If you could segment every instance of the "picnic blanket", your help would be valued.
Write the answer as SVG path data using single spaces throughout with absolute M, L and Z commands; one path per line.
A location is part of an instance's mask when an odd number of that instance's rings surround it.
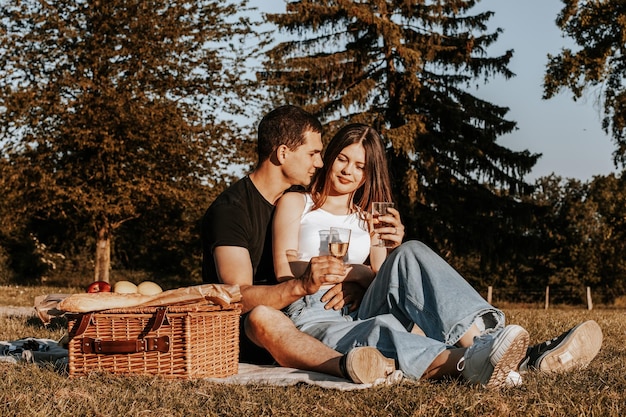
M 206 380 L 215 383 L 225 384 L 289 386 L 302 383 L 319 386 L 324 388 L 341 390 L 345 391 L 350 390 L 366 389 L 378 385 L 389 385 L 397 383 L 403 379 L 402 371 L 397 371 L 385 379 L 382 378 L 370 384 L 356 384 L 344 379 L 321 373 L 271 365 L 257 365 L 245 363 L 239 363 L 238 374 L 222 378 L 206 378 Z M 68 351 L 59 342 L 54 340 L 29 337 L 13 341 L 0 341 L 0 362 L 20 363 L 53 364 L 55 368 L 62 371 L 68 367 Z
M 311 371 L 307 371 L 271 365 L 256 365 L 244 363 L 239 363 L 239 370 L 238 374 L 223 378 L 207 378 L 212 382 L 228 384 L 265 384 L 283 386 L 295 385 L 301 383 L 316 385 L 325 388 L 341 390 L 345 391 L 352 390 L 364 389 L 379 385 L 391 385 L 400 382 L 403 378 L 403 373 L 399 370 L 390 375 L 386 378 L 381 378 L 373 383 L 365 384 L 355 384 L 345 379 Z

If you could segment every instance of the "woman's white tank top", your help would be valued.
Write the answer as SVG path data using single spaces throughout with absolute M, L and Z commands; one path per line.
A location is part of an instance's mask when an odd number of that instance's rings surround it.
M 312 210 L 313 202 L 310 194 L 305 193 L 305 207 L 301 219 L 299 235 L 299 244 L 298 251 L 300 260 L 309 261 L 311 257 L 323 255 L 328 255 L 328 232 L 331 227 L 339 227 L 348 228 L 352 230 L 346 263 L 355 264 L 363 264 L 368 257 L 370 252 L 370 236 L 365 221 L 360 219 L 358 213 L 346 215 L 336 215 L 320 209 Z

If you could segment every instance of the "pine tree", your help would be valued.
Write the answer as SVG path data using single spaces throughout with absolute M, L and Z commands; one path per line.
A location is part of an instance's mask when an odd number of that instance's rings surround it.
M 516 152 L 497 144 L 497 137 L 515 129 L 515 122 L 504 119 L 508 109 L 485 101 L 470 93 L 473 87 L 495 75 L 514 76 L 507 67 L 513 51 L 494 57 L 485 56 L 487 48 L 496 41 L 501 30 L 488 34 L 486 24 L 493 12 L 470 14 L 477 1 L 427 1 L 377 0 L 358 2 L 344 0 L 324 1 L 302 0 L 287 3 L 287 13 L 268 15 L 269 20 L 293 36 L 275 47 L 269 53 L 263 77 L 276 88 L 275 99 L 303 105 L 328 123 L 328 135 L 348 121 L 369 123 L 383 134 L 389 146 L 390 168 L 396 184 L 396 196 L 411 237 L 417 237 L 437 246 L 442 250 L 454 250 L 458 253 L 477 251 L 482 255 L 484 269 L 486 260 L 515 247 L 516 222 L 525 222 L 528 209 L 516 198 L 530 189 L 523 179 L 539 157 L 526 151 Z
M 15 209 L 32 219 L 58 222 L 65 230 L 87 224 L 95 235 L 95 280 L 109 280 L 111 244 L 115 232 L 125 223 L 139 218 L 149 212 L 174 213 L 182 219 L 186 210 L 195 206 L 200 194 L 215 190 L 227 165 L 245 160 L 244 147 L 234 127 L 217 116 L 237 113 L 249 94 L 246 78 L 241 75 L 243 53 L 235 49 L 237 39 L 250 33 L 251 23 L 240 16 L 247 2 L 143 0 L 52 0 L 44 2 L 33 0 L 7 0 L 2 2 L 0 25 L 0 140 L 5 176 L 0 180 Z

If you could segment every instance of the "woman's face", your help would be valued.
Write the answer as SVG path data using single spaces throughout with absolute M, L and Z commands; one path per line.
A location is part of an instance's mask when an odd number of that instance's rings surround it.
M 353 192 L 361 186 L 365 179 L 365 169 L 366 157 L 364 147 L 359 142 L 346 147 L 342 150 L 334 161 L 331 168 L 329 177 L 331 186 L 331 192 L 334 194 L 348 194 Z

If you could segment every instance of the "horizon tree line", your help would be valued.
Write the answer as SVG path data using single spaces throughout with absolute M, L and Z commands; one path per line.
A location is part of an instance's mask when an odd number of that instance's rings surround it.
M 514 77 L 508 67 L 513 51 L 495 57 L 485 54 L 503 29 L 486 29 L 493 12 L 472 12 L 477 1 L 437 1 L 409 3 L 402 1 L 287 1 L 285 12 L 263 17 L 291 38 L 273 45 L 245 1 L 154 1 L 150 8 L 142 1 L 57 0 L 48 2 L 4 1 L 0 15 L 0 194 L 0 274 L 31 280 L 66 274 L 110 281 L 110 270 L 140 271 L 177 282 L 192 282 L 199 277 L 199 219 L 214 197 L 232 180 L 229 166 L 249 167 L 254 161 L 254 127 L 263 112 L 280 103 L 298 104 L 316 115 L 326 126 L 326 138 L 347 122 L 369 123 L 386 139 L 395 195 L 407 227 L 407 237 L 423 240 L 455 263 L 475 286 L 496 282 L 516 287 L 554 282 L 565 285 L 581 282 L 604 286 L 612 298 L 623 288 L 621 265 L 608 255 L 619 256 L 619 208 L 608 209 L 609 189 L 622 195 L 620 176 L 599 177 L 586 184 L 549 177 L 530 184 L 524 179 L 541 155 L 511 150 L 497 143 L 498 137 L 514 129 L 517 123 L 506 118 L 509 109 L 476 97 L 469 87 L 498 75 Z M 556 23 L 582 47 L 577 53 L 567 50 L 548 61 L 544 89 L 546 100 L 565 87 L 577 98 L 594 85 L 604 85 L 605 127 L 616 141 L 615 164 L 623 168 L 624 158 L 623 60 L 618 35 L 622 29 L 613 17 L 626 15 L 625 6 L 614 0 L 602 3 L 566 1 Z M 249 77 L 251 58 L 262 60 L 255 77 Z

